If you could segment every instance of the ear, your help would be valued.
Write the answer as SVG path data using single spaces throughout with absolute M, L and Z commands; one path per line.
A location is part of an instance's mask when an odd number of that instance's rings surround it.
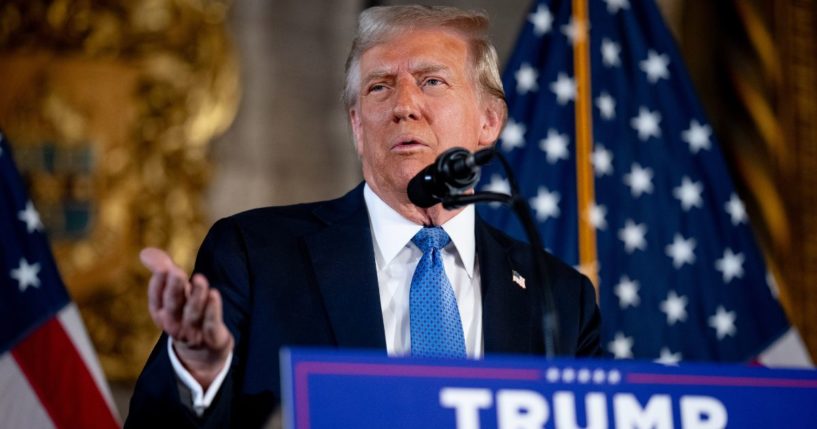
M 484 147 L 491 145 L 498 139 L 502 128 L 505 122 L 505 118 L 507 109 L 503 100 L 498 99 L 491 97 L 491 99 L 484 103 L 482 119 L 478 145 Z
M 362 153 L 362 143 L 363 139 L 362 132 L 363 134 L 360 117 L 356 109 L 353 107 L 348 110 L 348 115 L 353 134 L 356 151 L 359 157 Z

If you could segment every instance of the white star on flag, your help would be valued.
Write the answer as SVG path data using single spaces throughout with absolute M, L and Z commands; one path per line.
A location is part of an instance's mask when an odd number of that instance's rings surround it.
M 633 356 L 632 350 L 634 343 L 633 337 L 626 337 L 623 333 L 617 332 L 613 341 L 608 344 L 608 349 L 616 359 L 631 359 Z
M 633 197 L 638 197 L 645 193 L 652 193 L 653 189 L 652 179 L 653 175 L 651 168 L 642 168 L 638 163 L 634 163 L 631 168 L 631 171 L 623 176 L 623 182 L 630 187 Z
M 26 208 L 18 213 L 18 219 L 22 221 L 26 224 L 26 228 L 29 233 L 31 233 L 34 231 L 42 230 L 43 226 L 40 218 L 38 213 L 34 207 L 31 201 L 27 201 Z
M 20 261 L 19 267 L 11 270 L 10 277 L 17 280 L 20 292 L 24 292 L 29 286 L 39 287 L 40 283 L 38 276 L 40 268 L 39 263 L 29 264 L 25 258 L 21 258 Z
M 661 79 L 669 79 L 669 69 L 668 71 L 669 57 L 665 54 L 659 54 L 653 50 L 649 50 L 647 59 L 640 62 L 640 68 L 647 74 L 647 78 L 650 83 L 654 83 Z
M 634 250 L 646 250 L 646 243 L 645 236 L 647 232 L 647 228 L 645 224 L 637 224 L 629 218 L 626 222 L 625 227 L 619 230 L 619 238 L 624 242 L 626 253 L 633 253 Z
M 586 35 L 589 26 L 582 22 L 577 21 L 575 18 L 571 17 L 568 24 L 562 26 L 561 29 L 562 33 L 566 36 L 568 40 L 571 45 L 575 45 L 575 43 L 584 39 Z
M 629 306 L 636 307 L 640 304 L 640 299 L 638 292 L 639 287 L 638 282 L 632 280 L 627 276 L 623 276 L 615 287 L 614 291 L 618 298 L 620 308 L 624 309 Z
M 530 203 L 533 209 L 535 210 L 537 219 L 541 222 L 546 220 L 551 217 L 555 218 L 559 216 L 560 210 L 558 205 L 560 198 L 559 192 L 550 192 L 546 187 L 539 187 L 537 196 L 531 199 Z
M 526 131 L 524 123 L 518 123 L 512 119 L 509 119 L 503 130 L 501 135 L 502 145 L 502 150 L 509 152 L 515 148 L 521 148 L 524 144 L 524 135 Z
M 737 225 L 746 222 L 747 218 L 745 208 L 742 202 L 738 196 L 734 192 L 725 206 L 725 211 L 729 214 L 731 219 L 731 223 L 736 226 Z
M 659 124 L 661 120 L 661 114 L 657 111 L 653 112 L 644 107 L 640 107 L 638 116 L 631 119 L 631 126 L 637 130 L 640 140 L 645 141 L 652 137 L 660 138 L 661 132 Z
M 660 357 L 653 362 L 665 365 L 672 366 L 678 365 L 682 359 L 682 355 L 680 352 L 674 353 L 667 347 L 663 347 L 660 352 Z
M 620 65 L 620 53 L 621 49 L 618 44 L 606 38 L 604 38 L 601 43 L 601 50 L 603 65 L 607 67 L 615 67 Z
M 591 157 L 591 161 L 594 167 L 595 175 L 599 177 L 612 174 L 613 170 L 612 160 L 613 156 L 612 152 L 608 150 L 600 143 L 596 143 Z
M 557 80 L 551 83 L 550 88 L 556 95 L 558 103 L 561 105 L 565 105 L 570 101 L 575 100 L 577 91 L 576 84 L 573 78 L 568 77 L 565 73 L 558 73 Z
M 528 15 L 528 21 L 534 26 L 534 35 L 541 36 L 547 33 L 551 30 L 553 19 L 552 14 L 546 6 L 540 4 L 537 8 L 536 12 Z
M 567 149 L 568 143 L 568 139 L 566 134 L 561 134 L 557 131 L 549 128 L 547 137 L 539 142 L 541 150 L 545 152 L 547 156 L 547 160 L 551 165 L 562 159 L 567 159 L 569 154 Z
M 673 266 L 677 269 L 684 265 L 686 263 L 691 265 L 695 260 L 694 249 L 696 245 L 696 240 L 693 238 L 685 239 L 680 234 L 676 234 L 673 243 L 666 247 L 666 253 L 673 261 Z
M 606 92 L 602 92 L 599 97 L 596 98 L 596 105 L 599 110 L 602 119 L 609 120 L 615 118 L 615 100 Z
M 688 302 L 688 297 L 676 295 L 676 292 L 671 290 L 665 300 L 661 302 L 660 307 L 661 311 L 665 313 L 667 317 L 667 323 L 671 326 L 679 321 L 684 322 L 687 317 L 686 306 Z
M 726 311 L 722 305 L 717 307 L 716 314 L 711 316 L 708 320 L 709 322 L 709 326 L 716 330 L 716 335 L 719 340 L 721 340 L 726 336 L 734 336 L 737 330 L 735 325 L 736 315 L 734 311 Z
M 488 184 L 483 187 L 483 191 L 500 193 L 510 195 L 511 191 L 510 185 L 507 179 L 505 179 L 499 175 L 492 175 L 491 180 Z
M 678 187 L 673 189 L 673 195 L 680 200 L 683 211 L 688 211 L 691 207 L 696 207 L 700 208 L 702 205 L 702 201 L 701 194 L 703 190 L 700 182 L 694 182 L 686 176 L 682 178 L 682 184 Z
M 607 225 L 606 218 L 607 210 L 605 206 L 592 203 L 589 210 L 590 216 L 590 223 L 598 230 L 605 230 Z
M 690 124 L 689 128 L 682 132 L 682 140 L 688 143 L 690 147 L 690 151 L 697 154 L 700 149 L 710 149 L 710 137 L 712 132 L 710 127 L 708 125 L 704 125 L 693 119 Z
M 517 83 L 517 93 L 524 94 L 530 91 L 534 91 L 538 90 L 538 83 L 537 85 L 538 74 L 537 70 L 532 67 L 527 63 L 523 63 L 517 71 L 516 70 L 515 76 Z
M 629 0 L 604 0 L 607 4 L 607 9 L 609 13 L 613 14 L 617 12 L 621 9 L 629 9 Z
M 744 257 L 742 253 L 738 252 L 737 254 L 733 253 L 731 249 L 727 248 L 722 258 L 717 260 L 715 264 L 717 270 L 722 273 L 724 283 L 728 283 L 735 278 L 741 278 L 743 275 L 743 267 Z

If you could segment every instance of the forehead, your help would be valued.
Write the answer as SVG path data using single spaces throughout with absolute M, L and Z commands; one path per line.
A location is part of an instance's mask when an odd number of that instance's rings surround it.
M 456 72 L 464 70 L 468 62 L 468 44 L 465 37 L 454 31 L 443 29 L 416 29 L 396 32 L 393 36 L 365 51 L 361 56 L 360 65 L 361 71 L 364 77 L 371 72 L 384 72 L 405 67 L 410 69 L 433 66 L 442 66 Z

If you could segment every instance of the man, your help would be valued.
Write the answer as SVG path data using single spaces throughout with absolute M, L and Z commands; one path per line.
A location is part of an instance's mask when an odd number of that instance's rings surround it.
M 150 315 L 165 332 L 142 373 L 131 404 L 128 426 L 144 426 L 156 421 L 166 425 L 252 427 L 261 424 L 279 400 L 279 348 L 298 345 L 384 349 L 389 355 L 425 354 L 479 357 L 491 353 L 543 353 L 541 305 L 536 304 L 543 285 L 523 285 L 519 279 L 530 272 L 531 249 L 477 220 L 473 207 L 448 211 L 438 205 L 425 210 L 411 204 L 406 195 L 407 182 L 445 150 L 459 145 L 473 151 L 494 144 L 504 123 L 506 111 L 495 51 L 485 36 L 488 23 L 484 15 L 447 8 L 407 7 L 372 8 L 361 14 L 358 33 L 347 61 L 344 99 L 366 182 L 338 200 L 284 207 L 257 209 L 218 221 L 200 248 L 192 280 L 161 251 L 147 248 L 140 257 L 153 274 L 148 289 Z M 544 272 L 551 285 L 560 316 L 560 352 L 569 355 L 599 355 L 599 317 L 592 287 L 587 279 L 547 254 Z M 429 292 L 447 303 L 429 318 L 417 302 L 429 298 L 417 291 L 432 278 L 441 285 Z M 439 246 L 426 249 L 422 237 L 440 238 Z M 433 324 L 431 337 L 421 327 Z

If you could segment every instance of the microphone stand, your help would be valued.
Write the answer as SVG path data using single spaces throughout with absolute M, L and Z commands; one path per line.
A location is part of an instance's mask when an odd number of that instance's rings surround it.
M 487 149 L 483 151 L 491 150 L 499 159 L 508 178 L 511 190 L 511 195 L 487 191 L 470 194 L 448 195 L 442 199 L 443 208 L 450 209 L 461 207 L 465 205 L 484 202 L 497 202 L 510 206 L 519 219 L 525 231 L 532 249 L 533 257 L 533 285 L 542 285 L 541 295 L 544 313 L 542 319 L 543 336 L 545 353 L 546 358 L 552 358 L 559 354 L 558 347 L 558 316 L 554 301 L 551 283 L 542 271 L 545 263 L 542 243 L 527 203 L 520 195 L 518 185 L 507 160 L 502 154 L 494 149 Z

